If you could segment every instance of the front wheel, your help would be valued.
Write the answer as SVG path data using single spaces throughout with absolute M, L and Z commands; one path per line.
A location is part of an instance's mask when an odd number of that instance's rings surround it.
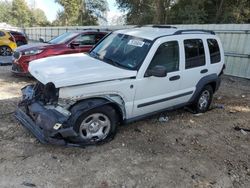
M 73 128 L 78 134 L 78 136 L 70 139 L 71 142 L 78 143 L 89 143 L 94 144 L 104 142 L 111 140 L 114 136 L 116 132 L 117 118 L 116 111 L 110 106 L 106 105 L 104 106 L 98 107 L 90 110 L 81 114 L 80 114 L 75 123 Z
M 213 98 L 213 88 L 209 85 L 208 85 L 204 87 L 201 91 L 197 98 L 193 104 L 193 109 L 195 113 L 202 113 L 206 112 L 209 108 Z
M 12 49 L 10 47 L 6 46 L 0 46 L 0 55 L 3 56 L 11 56 L 12 54 Z

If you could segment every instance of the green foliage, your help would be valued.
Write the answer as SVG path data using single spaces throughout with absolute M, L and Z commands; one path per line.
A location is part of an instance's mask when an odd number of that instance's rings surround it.
M 190 24 L 197 23 L 202 24 L 206 23 L 207 14 L 206 12 L 204 2 L 207 0 L 198 0 L 200 1 L 194 0 L 190 0 L 187 4 L 187 1 L 185 0 L 179 0 L 179 2 L 172 6 L 170 13 L 170 17 L 169 21 L 173 23 L 180 24 Z
M 63 12 L 59 12 L 59 16 L 58 17 L 61 22 L 62 25 L 66 25 L 67 26 L 75 23 L 76 21 L 81 8 L 81 0 L 56 0 L 56 2 L 60 4 L 64 9 L 64 11 Z
M 31 26 L 31 19 L 32 15 L 31 11 L 28 6 L 25 0 L 13 0 L 12 3 L 12 14 L 9 16 L 13 16 L 13 17 L 11 21 L 13 25 L 20 26 L 24 27 Z
M 58 11 L 57 18 L 53 23 L 53 25 L 58 25 L 62 26 L 67 25 L 65 26 L 72 25 L 97 25 L 98 23 L 98 18 L 105 19 L 104 15 L 108 9 L 108 4 L 106 0 L 54 0 L 58 3 L 65 9 L 59 13 Z
M 11 9 L 12 5 L 11 2 L 10 2 L 6 0 L 7 1 L 0 1 L 0 22 L 10 23 L 9 22 L 10 17 L 11 19 Z
M 47 19 L 46 15 L 45 15 L 44 11 L 38 8 L 39 9 L 33 9 L 31 10 L 32 16 L 32 26 L 46 26 L 50 25 L 50 23 Z
M 116 0 L 119 9 L 126 12 L 127 14 L 126 20 L 127 24 L 189 24 L 221 23 L 250 23 L 250 0 Z
M 22 27 L 37 26 L 45 26 L 50 24 L 47 19 L 44 12 L 40 9 L 34 9 L 34 10 L 29 8 L 25 0 L 13 0 L 12 2 L 5 0 L 7 1 L 0 1 L 0 22 L 4 22 L 10 24 L 14 26 Z

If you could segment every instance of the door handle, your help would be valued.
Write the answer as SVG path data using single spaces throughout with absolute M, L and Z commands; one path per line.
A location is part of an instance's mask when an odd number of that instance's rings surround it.
M 209 72 L 208 71 L 208 69 L 204 69 L 199 72 L 202 74 Z
M 174 76 L 169 78 L 170 81 L 174 81 L 180 79 L 180 76 L 178 75 Z

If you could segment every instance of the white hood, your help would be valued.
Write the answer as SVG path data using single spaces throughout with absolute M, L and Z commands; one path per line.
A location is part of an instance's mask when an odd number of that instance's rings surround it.
M 40 59 L 30 62 L 29 66 L 29 70 L 30 74 L 43 84 L 46 84 L 50 82 L 54 83 L 55 87 L 57 88 L 76 85 L 92 83 L 102 81 L 135 77 L 137 73 L 137 71 L 128 70 L 119 68 L 96 59 L 82 53 L 77 54 L 65 55 L 51 57 Z

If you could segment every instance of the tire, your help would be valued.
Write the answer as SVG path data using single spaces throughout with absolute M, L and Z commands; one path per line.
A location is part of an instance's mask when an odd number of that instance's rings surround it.
M 118 121 L 118 117 L 116 113 L 115 109 L 108 105 L 103 105 L 105 106 L 98 107 L 90 110 L 86 112 L 87 111 L 85 111 L 78 116 L 73 126 L 73 129 L 77 132 L 78 136 L 76 137 L 69 138 L 69 141 L 75 143 L 89 144 L 93 144 L 104 143 L 113 139 L 115 135 Z
M 3 56 L 11 56 L 12 54 L 12 49 L 10 47 L 6 46 L 0 46 L 0 55 Z
M 210 85 L 206 85 L 201 91 L 195 101 L 192 106 L 192 108 L 195 114 L 196 113 L 205 113 L 209 108 L 213 98 L 213 89 Z

